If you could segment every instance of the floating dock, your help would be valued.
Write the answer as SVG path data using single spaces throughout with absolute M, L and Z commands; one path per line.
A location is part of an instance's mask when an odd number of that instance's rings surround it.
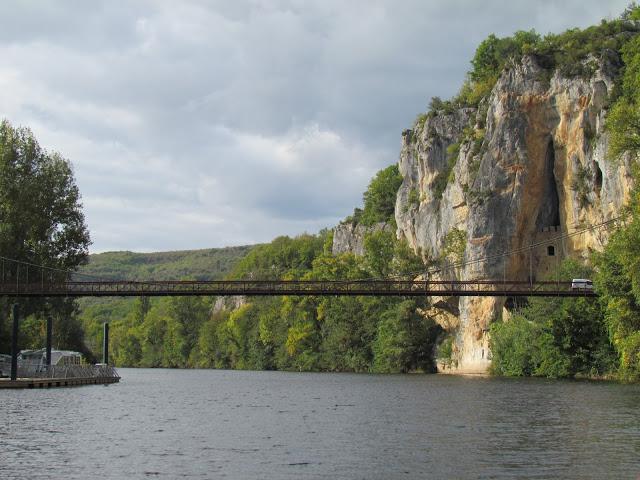
M 0 389 L 9 388 L 28 388 L 26 389 L 41 388 L 70 387 L 74 386 L 89 385 L 110 384 L 119 382 L 120 377 L 87 377 L 83 378 L 19 378 L 13 381 L 7 378 L 0 378 Z
M 0 377 L 0 389 L 7 388 L 43 388 L 66 387 L 86 385 L 97 385 L 101 384 L 105 385 L 119 382 L 120 377 L 117 371 L 114 367 L 102 364 L 92 365 L 44 366 L 37 364 L 35 365 L 18 365 L 17 374 L 13 379 L 6 377 Z

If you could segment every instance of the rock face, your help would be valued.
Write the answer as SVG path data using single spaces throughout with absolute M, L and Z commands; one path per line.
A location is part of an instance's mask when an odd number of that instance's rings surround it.
M 531 57 L 524 57 L 520 63 L 504 71 L 488 98 L 476 109 L 465 108 L 449 113 L 436 113 L 403 134 L 399 165 L 404 180 L 397 196 L 395 214 L 399 237 L 405 237 L 411 246 L 425 258 L 437 264 L 451 266 L 437 275 L 465 280 L 480 279 L 506 279 L 528 280 L 531 269 L 534 279 L 545 278 L 566 257 L 586 259 L 591 251 L 601 249 L 608 236 L 607 230 L 596 229 L 573 235 L 578 230 L 616 217 L 628 199 L 631 188 L 631 172 L 629 159 L 613 161 L 607 158 L 607 135 L 603 128 L 608 99 L 617 77 L 618 57 L 611 52 L 600 59 L 590 59 L 598 66 L 590 78 L 565 78 L 556 73 L 551 76 Z M 454 337 L 452 370 L 462 373 L 483 373 L 491 363 L 487 334 L 490 323 L 502 319 L 505 299 L 494 297 L 462 297 L 458 299 L 441 299 L 447 306 L 440 322 Z M 530 251 L 499 258 L 500 254 L 539 243 Z M 485 258 L 491 259 L 467 264 L 471 260 Z
M 237 310 L 238 309 L 247 303 L 247 297 L 241 295 L 237 295 L 239 296 L 218 297 L 214 303 L 211 309 L 211 314 L 215 314 L 226 310 L 229 311 Z
M 378 223 L 371 226 L 367 226 L 359 224 L 346 223 L 340 224 L 334 227 L 333 234 L 332 255 L 337 255 L 343 253 L 352 253 L 360 256 L 364 254 L 364 239 L 366 234 L 372 232 L 389 229 L 390 227 L 385 223 Z

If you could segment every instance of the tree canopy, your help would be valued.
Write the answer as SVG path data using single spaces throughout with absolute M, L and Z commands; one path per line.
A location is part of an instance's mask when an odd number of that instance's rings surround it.
M 640 153 L 640 37 L 636 36 L 622 47 L 621 51 L 624 64 L 624 71 L 621 88 L 621 94 L 614 104 L 606 120 L 606 126 L 610 134 L 609 155 L 615 159 L 625 152 Z
M 607 333 L 607 328 L 601 303 L 597 299 L 581 298 L 529 298 L 527 306 L 516 311 L 511 319 L 505 322 L 495 322 L 491 328 L 492 371 L 497 374 L 511 376 L 542 376 L 549 377 L 604 376 L 614 374 L 616 369 L 615 352 Z M 558 275 L 562 278 L 591 278 L 594 270 L 573 260 L 564 260 Z
M 441 330 L 432 320 L 416 313 L 425 300 L 387 297 L 263 297 L 246 299 L 247 303 L 232 309 L 211 308 L 213 298 L 172 298 L 152 299 L 147 306 L 140 300 L 130 301 L 116 312 L 105 312 L 99 305 L 89 306 L 83 313 L 84 324 L 90 332 L 107 314 L 119 316 L 112 324 L 112 353 L 117 364 L 127 366 L 213 367 L 218 368 L 401 372 L 416 370 L 431 371 L 434 367 L 431 352 Z M 331 252 L 331 232 L 324 231 L 319 235 L 303 235 L 294 238 L 279 237 L 270 243 L 256 247 L 237 265 L 232 278 L 292 278 L 322 280 L 363 279 L 389 275 L 405 276 L 420 269 L 422 262 L 404 242 L 397 240 L 391 231 L 372 231 L 365 237 L 365 254 L 360 257 L 347 253 L 334 256 Z
M 591 76 L 597 67 L 597 59 L 609 51 L 623 52 L 624 45 L 640 31 L 640 26 L 637 21 L 640 17 L 640 7 L 634 2 L 617 18 L 603 21 L 599 24 L 583 29 L 573 28 L 558 34 L 552 33 L 542 36 L 534 30 L 515 32 L 512 36 L 501 37 L 491 34 L 479 44 L 471 61 L 471 68 L 458 94 L 450 100 L 443 101 L 437 98 L 429 106 L 430 114 L 441 113 L 450 113 L 456 108 L 464 106 L 478 106 L 482 100 L 489 95 L 503 70 L 515 62 L 519 62 L 523 55 L 530 55 L 536 58 L 538 64 L 546 70 L 546 79 L 549 79 L 553 70 L 557 70 L 563 77 Z
M 8 121 L 1 121 L 0 126 L 0 256 L 63 270 L 72 270 L 87 260 L 90 240 L 80 201 L 80 194 L 75 181 L 71 164 L 58 153 L 45 151 L 39 144 L 30 129 L 13 127 Z M 71 320 L 75 309 L 71 301 L 63 299 L 48 304 L 56 318 L 57 326 L 54 330 L 59 346 L 81 349 L 81 328 Z M 6 304 L 0 307 L 0 351 L 7 351 L 9 339 L 4 330 L 8 308 Z M 23 315 L 40 315 L 45 307 L 42 301 L 30 300 L 21 302 Z M 18 263 L 5 261 L 4 270 L 5 279 L 14 278 L 18 273 Z
M 395 164 L 379 171 L 371 181 L 367 189 L 363 195 L 364 205 L 361 218 L 361 223 L 365 225 L 371 225 L 378 222 L 385 222 L 392 221 L 394 217 L 395 203 L 398 190 L 402 182 L 402 177 L 399 172 L 398 166 Z
M 4 256 L 63 269 L 73 269 L 83 263 L 87 257 L 90 240 L 80 201 L 80 194 L 74 178 L 71 164 L 59 154 L 42 149 L 30 130 L 23 128 L 14 128 L 6 120 L 0 123 L 0 251 Z

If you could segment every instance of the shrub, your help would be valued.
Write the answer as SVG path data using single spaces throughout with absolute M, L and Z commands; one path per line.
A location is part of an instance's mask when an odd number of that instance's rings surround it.
M 448 336 L 441 342 L 437 349 L 436 358 L 438 363 L 442 363 L 448 366 L 452 365 L 453 359 L 453 343 L 454 339 L 452 336 Z
M 428 107 L 428 116 L 434 116 L 437 114 L 441 114 L 448 115 L 454 113 L 458 107 L 457 103 L 453 101 L 449 100 L 444 101 L 436 96 L 437 97 L 432 97 Z
M 417 207 L 420 203 L 420 195 L 417 188 L 413 187 L 412 187 L 409 192 L 408 199 L 408 205 Z
M 427 119 L 428 119 L 428 114 L 419 114 L 416 119 L 414 125 L 414 132 L 416 132 L 423 129 Z M 415 134 L 411 137 L 415 139 Z
M 448 184 L 453 182 L 455 179 L 454 172 L 454 168 L 457 161 L 460 149 L 460 143 L 455 143 L 447 146 L 447 163 L 444 170 L 439 173 L 434 180 L 432 185 L 433 197 L 439 201 L 442 197 L 444 192 Z
M 467 236 L 465 232 L 457 228 L 454 228 L 447 233 L 443 241 L 442 256 L 443 257 L 458 263 L 463 260 L 467 242 Z
M 339 223 L 344 225 L 347 224 L 357 225 L 356 224 L 360 223 L 362 216 L 363 210 L 360 208 L 355 207 L 352 215 L 348 216 Z
M 497 322 L 492 324 L 490 330 L 490 345 L 492 356 L 491 372 L 496 375 L 511 376 L 528 376 L 533 375 L 536 369 L 534 350 L 532 346 L 539 333 L 539 327 L 520 316 L 514 316 L 511 320 L 504 322 Z
M 589 196 L 591 189 L 589 185 L 590 175 L 590 171 L 581 164 L 578 164 L 575 176 L 572 181 L 571 188 L 576 194 L 579 203 L 582 208 L 584 208 L 590 204 Z
M 523 316 L 516 315 L 507 322 L 495 322 L 490 329 L 490 346 L 492 354 L 491 372 L 497 375 L 518 377 L 523 376 L 542 376 L 552 378 L 560 378 L 569 376 L 569 369 L 570 359 L 560 351 L 556 344 L 553 336 L 540 325 L 528 320 Z

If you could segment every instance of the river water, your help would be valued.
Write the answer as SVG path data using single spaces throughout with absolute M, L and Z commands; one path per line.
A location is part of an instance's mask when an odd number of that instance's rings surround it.
M 635 479 L 640 475 L 640 386 L 585 382 L 524 379 L 469 378 L 437 375 L 374 375 L 188 370 L 121 369 L 122 382 L 115 385 L 42 390 L 0 391 L 0 479 L 171 478 L 287 479 L 436 479 L 517 478 L 540 479 Z

